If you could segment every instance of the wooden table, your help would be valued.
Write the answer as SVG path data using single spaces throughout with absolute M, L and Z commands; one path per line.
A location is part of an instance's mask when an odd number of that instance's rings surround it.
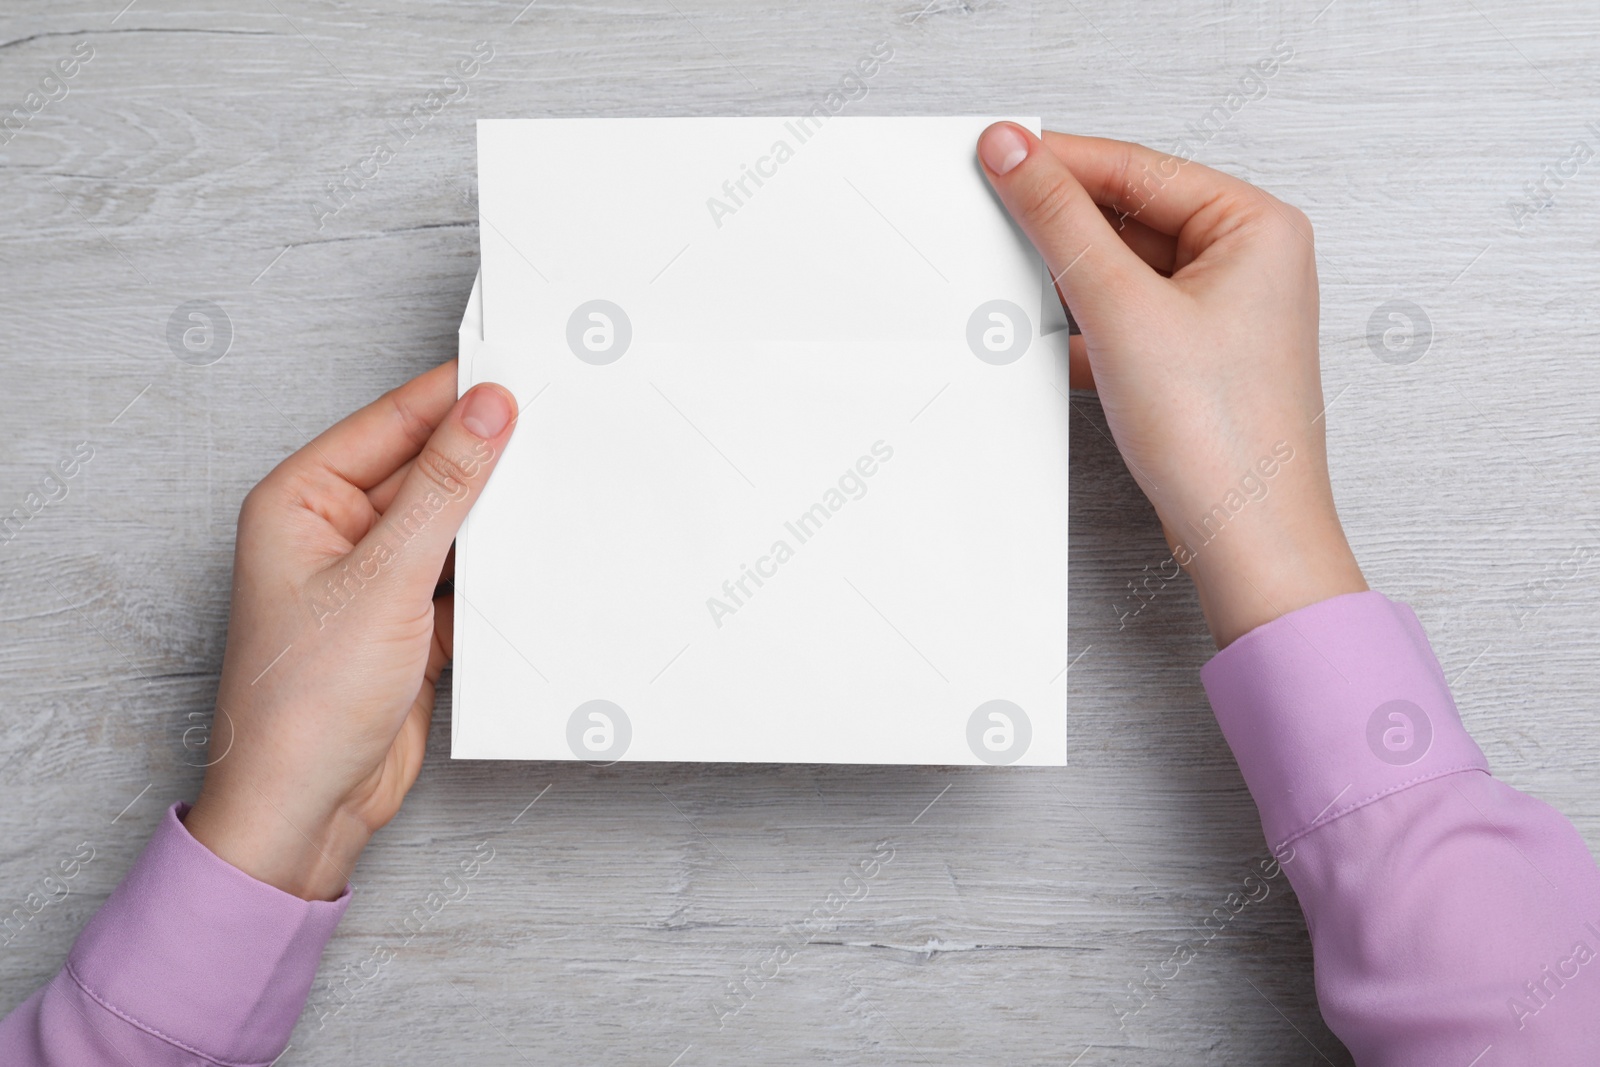
M 574 3 L 269 0 L 207 5 L 29 0 L 8 5 L 0 38 L 0 108 L 40 106 L 0 150 L 0 242 L 5 250 L 0 514 L 20 505 L 50 467 L 88 441 L 93 459 L 0 549 L 0 911 L 19 903 L 81 841 L 95 859 L 0 951 L 0 1004 L 8 1010 L 57 969 L 75 933 L 120 878 L 169 801 L 193 796 L 201 777 L 185 734 L 208 716 L 223 651 L 234 518 L 246 489 L 310 435 L 384 389 L 454 354 L 454 332 L 478 262 L 472 121 L 480 116 L 790 114 L 808 108 L 885 39 L 895 55 L 850 107 L 855 114 L 1037 113 L 1052 127 L 1170 145 L 1209 121 L 1198 156 L 1304 207 L 1317 225 L 1328 429 L 1341 513 L 1373 586 L 1413 604 L 1429 630 L 1467 721 L 1502 777 L 1558 806 L 1600 846 L 1600 745 L 1593 732 L 1600 493 L 1595 433 L 1600 160 L 1567 166 L 1579 141 L 1600 152 L 1599 34 L 1592 4 L 1466 0 L 1427 7 L 1356 0 L 1119 5 L 1108 1 L 761 4 L 711 0 Z M 1309 941 L 1281 877 L 1120 1026 L 1117 1007 L 1267 855 L 1255 813 L 1196 679 L 1211 647 L 1186 580 L 1142 603 L 1129 589 L 1167 556 L 1156 521 L 1115 454 L 1093 396 L 1072 398 L 1071 768 L 1049 770 L 450 763 L 445 703 L 421 783 L 356 872 L 361 890 L 323 961 L 323 983 L 358 974 L 382 946 L 394 960 L 303 1019 L 282 1064 L 623 1063 L 1311 1064 L 1349 1060 L 1315 1009 Z M 167 323 L 190 300 L 222 307 L 231 333 L 225 357 L 207 366 L 175 359 Z M 494 53 L 460 97 L 404 137 L 395 127 L 481 41 Z M 400 925 L 482 841 L 494 851 L 469 893 L 404 931 Z M 866 894 L 795 933 L 861 861 L 889 850 Z M 1368 337 L 1395 299 L 1422 309 L 1401 360 Z M 1293 57 L 1235 112 L 1225 106 L 1250 64 L 1279 47 Z M 393 156 L 334 200 L 326 188 L 362 171 L 385 138 Z M 42 83 L 58 60 L 77 58 L 70 80 Z

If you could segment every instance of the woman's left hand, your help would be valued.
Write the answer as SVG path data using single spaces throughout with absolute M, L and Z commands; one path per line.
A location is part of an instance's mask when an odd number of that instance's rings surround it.
M 513 429 L 517 405 L 508 390 L 481 384 L 456 401 L 456 364 L 452 361 L 414 379 L 331 428 L 279 465 L 247 495 L 239 516 L 229 630 L 204 787 L 184 825 L 216 855 L 256 878 L 309 900 L 340 896 L 369 837 L 393 817 L 421 769 L 438 679 L 452 653 L 453 597 L 436 595 L 456 533 L 486 482 Z

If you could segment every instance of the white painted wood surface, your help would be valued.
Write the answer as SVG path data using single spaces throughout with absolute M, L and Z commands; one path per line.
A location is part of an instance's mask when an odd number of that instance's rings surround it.
M 1049 126 L 1171 145 L 1281 39 L 1295 56 L 1199 153 L 1305 208 L 1318 226 L 1329 433 L 1343 518 L 1373 585 L 1414 605 L 1429 629 L 1467 720 L 1501 776 L 1564 809 L 1600 847 L 1600 744 L 1593 735 L 1600 492 L 1595 436 L 1600 161 L 1557 183 L 1541 177 L 1580 141 L 1600 149 L 1600 11 L 1581 3 L 1194 0 L 1132 9 L 1109 1 L 758 4 L 718 0 L 354 4 L 343 0 L 25 2 L 0 13 L 0 108 L 22 107 L 53 65 L 86 43 L 94 55 L 0 152 L 0 240 L 3 244 L 0 512 L 8 512 L 82 440 L 95 456 L 0 553 L 0 910 L 10 910 L 81 840 L 97 851 L 70 889 L 0 950 L 0 1009 L 8 1010 L 57 969 L 76 931 L 122 875 L 168 801 L 193 795 L 200 777 L 182 734 L 210 704 L 223 649 L 233 518 L 244 491 L 316 429 L 449 354 L 476 263 L 472 122 L 478 116 L 794 113 L 823 95 L 880 39 L 896 51 L 854 113 L 1040 112 Z M 1266 852 L 1253 810 L 1196 680 L 1210 647 L 1188 584 L 1174 584 L 1119 629 L 1126 586 L 1165 556 L 1157 524 L 1117 459 L 1091 396 L 1073 400 L 1072 766 L 1064 771 L 451 764 L 445 706 L 421 784 L 360 864 L 358 896 L 324 960 L 323 981 L 354 973 L 382 945 L 398 954 L 337 1016 L 304 1019 L 282 1064 L 845 1063 L 1311 1064 L 1349 1060 L 1317 1015 L 1304 924 L 1280 879 L 1121 1029 L 1116 995 L 1168 957 Z M 312 198 L 357 165 L 478 40 L 494 42 L 494 60 L 320 229 Z M 165 340 L 168 316 L 189 299 L 221 304 L 235 332 L 227 357 L 205 368 L 177 361 Z M 1380 362 L 1366 342 L 1369 315 L 1387 299 L 1414 300 L 1432 320 L 1432 347 L 1409 366 Z M 396 927 L 480 841 L 495 852 L 470 890 L 404 945 Z M 719 1029 L 725 990 L 820 906 L 810 940 Z M 828 894 L 884 840 L 894 849 L 864 898 L 828 912 Z M 1549 202 L 1518 229 L 1510 204 L 1542 181 Z

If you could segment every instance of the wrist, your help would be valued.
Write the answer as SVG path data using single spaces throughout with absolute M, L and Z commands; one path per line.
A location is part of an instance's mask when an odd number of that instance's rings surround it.
M 1336 518 L 1326 521 L 1297 523 L 1229 541 L 1225 537 L 1195 556 L 1189 568 L 1215 645 L 1221 650 L 1246 633 L 1291 612 L 1338 595 L 1368 590 L 1365 579 Z
M 307 811 L 287 804 L 286 800 L 257 794 L 249 798 L 236 798 L 204 789 L 183 822 L 191 836 L 215 855 L 255 879 L 304 900 L 334 900 L 342 895 L 370 835 L 368 827 L 359 819 L 336 808 L 326 812 Z

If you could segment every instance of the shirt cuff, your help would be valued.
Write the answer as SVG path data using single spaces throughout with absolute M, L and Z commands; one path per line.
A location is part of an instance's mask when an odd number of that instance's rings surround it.
M 1457 772 L 1489 770 L 1484 755 L 1463 727 L 1445 678 L 1418 619 L 1410 608 L 1373 591 L 1340 595 L 1282 616 L 1238 638 L 1203 667 L 1200 675 L 1218 721 L 1260 813 L 1267 841 L 1275 851 L 1315 828 L 1415 784 Z
M 216 856 L 191 836 L 181 821 L 189 805 L 174 804 L 129 872 L 78 938 L 67 960 L 67 972 L 87 994 L 124 1020 L 180 1048 L 222 1063 L 267 1063 L 281 1053 L 305 1004 L 323 949 L 350 900 L 348 886 L 337 901 L 305 901 L 255 879 Z

